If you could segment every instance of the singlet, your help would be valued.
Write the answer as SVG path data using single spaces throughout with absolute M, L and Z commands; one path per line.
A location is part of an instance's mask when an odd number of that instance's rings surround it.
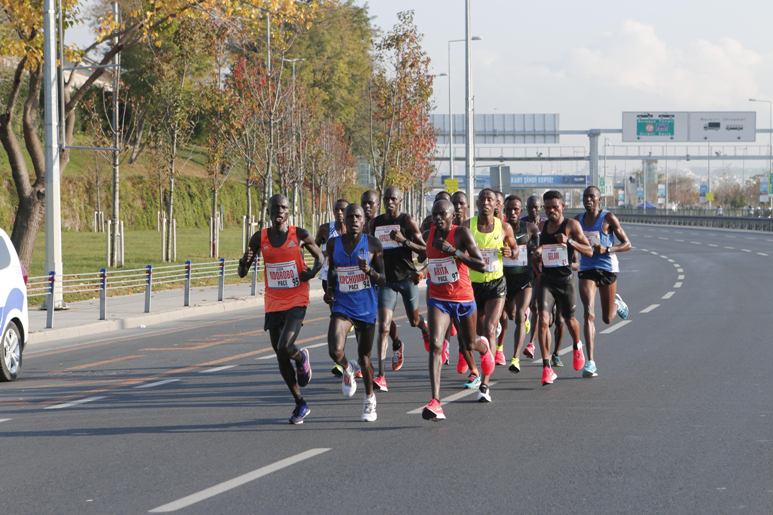
M 572 270 L 571 267 L 574 251 L 573 247 L 569 245 L 564 246 L 557 243 L 556 234 L 560 233 L 565 231 L 568 220 L 566 218 L 561 224 L 556 232 L 552 233 L 547 232 L 548 222 L 545 223 L 540 234 L 540 242 L 542 249 L 543 277 L 550 279 L 566 279 L 571 277 Z
M 519 250 L 519 254 L 517 258 L 509 258 L 503 257 L 503 265 L 505 273 L 509 275 L 517 275 L 529 273 L 531 269 L 528 265 L 528 243 L 531 236 L 528 231 L 528 227 L 526 222 L 520 221 L 517 232 L 514 229 L 515 237 Z
M 304 307 L 309 305 L 309 283 L 300 281 L 299 273 L 305 268 L 296 226 L 289 226 L 286 241 L 279 247 L 274 247 L 271 243 L 268 236 L 268 228 L 261 230 L 261 254 L 265 264 L 264 279 L 265 288 L 264 295 L 265 312 L 274 312 L 285 311 L 295 307 Z
M 433 225 L 429 230 L 426 255 L 428 260 L 428 280 L 429 284 L 428 297 L 437 300 L 457 302 L 474 302 L 474 296 L 467 266 L 455 256 L 446 254 L 430 244 L 435 238 L 436 227 Z M 458 226 L 452 225 L 444 240 L 455 246 L 455 234 Z
M 494 228 L 492 232 L 488 233 L 479 232 L 477 227 L 478 217 L 477 216 L 470 218 L 470 230 L 476 243 L 480 250 L 486 265 L 486 272 L 478 272 L 474 270 L 470 270 L 470 278 L 473 283 L 480 283 L 489 282 L 503 277 L 503 268 L 501 250 L 504 244 L 504 232 L 501 220 L 497 217 L 493 217 L 494 223 Z
M 592 226 L 586 226 L 585 221 L 586 213 L 582 213 L 578 217 L 583 229 L 584 234 L 588 239 L 591 245 L 599 244 L 603 247 L 608 247 L 614 245 L 614 234 L 603 232 L 603 224 L 607 215 L 608 211 L 603 208 Z M 616 254 L 599 254 L 595 249 L 592 257 L 581 256 L 579 271 L 596 270 L 602 270 L 615 273 L 619 272 L 619 266 L 618 259 Z
M 336 224 L 335 220 L 328 222 L 328 236 L 326 242 L 336 237 L 340 236 L 339 232 L 336 228 Z M 320 280 L 327 281 L 328 267 L 328 261 L 326 255 L 323 260 L 323 265 L 320 271 L 319 276 Z
M 342 237 L 334 238 L 333 262 L 335 266 L 336 275 L 335 298 L 331 312 L 341 314 L 351 319 L 371 324 L 375 323 L 377 315 L 377 307 L 376 292 L 368 276 L 359 268 L 358 259 L 361 253 L 371 264 L 372 258 L 369 252 L 368 235 L 362 233 L 350 256 L 345 250 Z
M 373 236 L 381 242 L 383 249 L 385 272 L 387 282 L 398 282 L 411 279 L 416 270 L 413 260 L 413 255 L 411 250 L 399 244 L 390 237 L 391 231 L 396 230 L 400 230 L 406 237 L 408 233 L 408 227 L 406 221 L 407 215 L 400 215 L 395 219 L 388 219 L 387 215 L 383 214 L 376 217 L 373 221 Z

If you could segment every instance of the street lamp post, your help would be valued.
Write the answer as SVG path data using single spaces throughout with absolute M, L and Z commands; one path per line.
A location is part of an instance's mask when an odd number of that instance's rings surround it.
M 770 174 L 773 174 L 773 100 L 765 99 L 761 99 L 749 98 L 749 102 L 767 103 L 769 107 L 769 128 L 771 132 L 769 132 L 769 149 L 768 172 L 770 178 Z M 773 195 L 772 196 L 769 191 L 768 195 L 771 207 L 773 208 Z
M 452 98 L 451 63 L 451 43 L 465 42 L 467 40 L 462 38 L 462 39 L 448 40 L 448 68 L 447 72 L 448 82 L 448 102 L 449 124 L 449 166 L 450 178 L 454 179 L 454 134 L 453 121 Z M 480 41 L 482 38 L 478 36 L 473 36 L 470 41 Z
M 470 0 L 466 0 L 465 5 L 465 88 L 466 92 L 465 99 L 466 139 L 465 168 L 466 166 L 466 191 L 468 199 L 472 202 L 474 197 L 474 137 L 473 108 L 472 101 L 473 95 L 471 61 L 471 4 Z
M 295 115 L 296 81 L 296 63 L 306 60 L 303 58 L 286 58 L 282 57 L 283 62 L 291 63 L 292 67 L 292 89 L 291 112 L 292 151 L 291 158 L 291 163 L 295 166 L 296 148 L 296 136 Z M 296 170 L 293 171 L 292 212 L 292 224 L 298 225 L 298 205 L 299 195 L 298 180 L 303 180 L 302 176 L 299 177 Z M 301 204 L 301 212 L 303 209 Z

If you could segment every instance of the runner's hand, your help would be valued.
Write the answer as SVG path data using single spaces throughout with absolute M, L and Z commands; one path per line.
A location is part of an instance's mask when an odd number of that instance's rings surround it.
M 391 239 L 402 245 L 407 239 L 402 233 L 400 230 L 393 230 L 390 234 Z
M 433 246 L 437 249 L 447 254 L 451 254 L 452 255 L 456 253 L 456 248 L 445 240 L 443 239 L 435 239 L 433 242 Z
M 245 277 L 254 260 L 254 252 L 249 248 L 243 257 L 239 259 L 238 274 L 241 278 Z
M 555 237 L 557 243 L 559 244 L 566 245 L 568 242 L 569 238 L 565 233 L 561 232 L 559 232 Z
M 425 271 L 424 269 L 414 272 L 412 275 L 413 282 L 418 285 L 426 276 Z
M 514 257 L 513 252 L 513 251 L 509 245 L 506 245 L 502 247 L 501 252 L 503 257 L 507 258 Z
M 300 281 L 303 282 L 307 282 L 313 278 L 315 274 L 313 274 L 311 269 L 307 268 L 304 269 L 304 270 L 300 272 L 299 277 Z
M 323 299 L 326 304 L 332 305 L 332 304 L 335 300 L 335 298 L 330 292 L 326 292 L 323 298 Z

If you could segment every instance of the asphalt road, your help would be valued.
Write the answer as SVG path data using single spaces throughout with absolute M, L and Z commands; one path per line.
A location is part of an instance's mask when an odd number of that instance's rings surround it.
M 378 422 L 360 423 L 362 392 L 347 400 L 340 394 L 340 380 L 332 376 L 326 349 L 327 307 L 319 302 L 310 307 L 301 339 L 311 350 L 314 378 L 304 393 L 313 411 L 303 426 L 286 424 L 293 404 L 278 374 L 259 313 L 241 312 L 199 318 L 82 341 L 69 341 L 30 347 L 25 355 L 23 380 L 0 386 L 0 499 L 5 513 L 141 513 L 178 510 L 182 513 L 529 513 L 773 513 L 773 348 L 771 344 L 773 291 L 773 235 L 628 225 L 635 249 L 621 256 L 620 290 L 632 310 L 632 321 L 607 328 L 600 322 L 597 355 L 599 378 L 582 379 L 567 356 L 554 386 L 541 387 L 538 362 L 528 363 L 518 376 L 501 367 L 495 372 L 492 404 L 478 404 L 472 395 L 458 398 L 462 380 L 451 365 L 444 370 L 442 395 L 457 397 L 444 406 L 448 420 L 430 424 L 413 412 L 429 400 L 427 361 L 418 331 L 398 320 L 408 351 L 404 370 L 389 374 L 390 392 L 378 394 Z

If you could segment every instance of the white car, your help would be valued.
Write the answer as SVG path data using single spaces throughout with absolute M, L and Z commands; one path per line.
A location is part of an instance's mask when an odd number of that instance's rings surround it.
M 28 332 L 27 277 L 26 272 L 20 262 L 14 246 L 6 232 L 0 228 L 0 335 L 0 381 L 12 381 L 17 379 L 21 371 L 22 359 L 22 353 L 27 342 L 29 331 Z

